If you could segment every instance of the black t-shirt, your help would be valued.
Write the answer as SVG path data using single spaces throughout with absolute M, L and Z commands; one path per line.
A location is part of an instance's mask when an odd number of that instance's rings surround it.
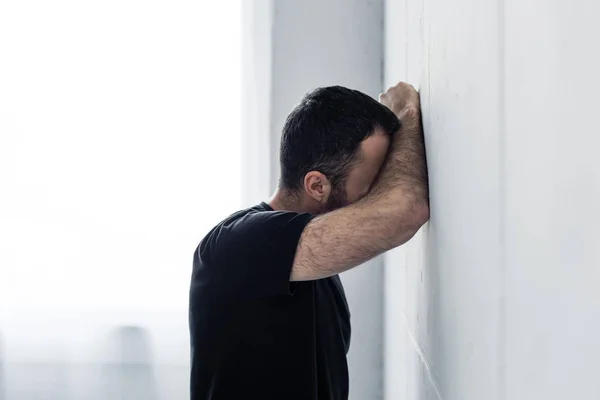
M 338 276 L 312 281 L 290 283 L 289 279 L 299 237 L 313 215 L 273 210 L 265 202 L 255 207 L 236 213 L 216 226 L 201 242 L 195 254 L 190 292 L 191 378 L 191 400 L 235 400 L 239 399 L 284 400 L 346 400 L 348 396 L 348 373 L 346 357 L 350 338 L 350 317 L 344 291 Z

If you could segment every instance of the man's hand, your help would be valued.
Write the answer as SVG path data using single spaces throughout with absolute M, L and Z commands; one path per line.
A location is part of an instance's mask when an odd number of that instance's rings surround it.
M 401 82 L 394 86 L 389 88 L 388 88 L 386 92 L 379 95 L 379 102 L 387 107 L 401 120 L 408 110 L 413 110 L 420 111 L 420 103 L 419 94 L 413 86 L 405 82 Z

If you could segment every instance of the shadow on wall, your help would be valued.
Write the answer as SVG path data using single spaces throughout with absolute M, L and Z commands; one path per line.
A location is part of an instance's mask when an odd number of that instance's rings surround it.
M 435 399 L 441 397 L 438 393 L 441 383 L 436 373 L 444 362 L 441 345 L 442 336 L 438 333 L 443 331 L 441 327 L 443 322 L 441 318 L 443 314 L 441 309 L 440 296 L 441 287 L 440 276 L 441 271 L 438 239 L 430 221 L 407 246 L 407 289 L 408 293 L 407 304 L 407 317 L 412 338 L 409 346 L 414 347 L 414 351 L 410 351 L 409 386 L 409 398 L 428 399 Z
M 423 279 L 422 284 L 427 306 L 425 314 L 424 328 L 421 332 L 421 337 L 423 341 L 423 347 L 430 369 L 424 377 L 424 381 L 422 387 L 425 391 L 425 398 L 438 398 L 441 394 L 436 392 L 441 389 L 440 377 L 435 374 L 439 370 L 440 366 L 444 364 L 441 339 L 443 338 L 439 334 L 442 330 L 442 313 L 440 299 L 441 284 L 440 279 L 440 268 L 439 245 L 435 231 L 428 223 L 423 233 Z

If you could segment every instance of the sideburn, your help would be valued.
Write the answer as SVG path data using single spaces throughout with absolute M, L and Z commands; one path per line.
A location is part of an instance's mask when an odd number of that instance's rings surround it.
M 326 205 L 325 206 L 324 213 L 336 210 L 345 206 L 348 205 L 346 191 L 344 186 L 345 186 L 344 182 L 341 182 L 336 185 L 332 186 L 332 190 L 329 197 Z

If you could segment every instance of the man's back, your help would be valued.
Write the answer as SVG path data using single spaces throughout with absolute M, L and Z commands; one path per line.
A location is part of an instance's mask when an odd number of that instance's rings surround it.
M 337 275 L 324 279 L 300 282 L 290 282 L 290 274 L 300 235 L 313 215 L 273 210 L 269 205 L 263 203 L 255 207 L 236 213 L 218 225 L 204 238 L 194 255 L 194 266 L 190 291 L 190 327 L 192 351 L 191 399 L 240 399 L 244 398 L 277 399 L 348 399 L 348 374 L 346 360 L 350 336 L 349 313 L 342 285 Z

